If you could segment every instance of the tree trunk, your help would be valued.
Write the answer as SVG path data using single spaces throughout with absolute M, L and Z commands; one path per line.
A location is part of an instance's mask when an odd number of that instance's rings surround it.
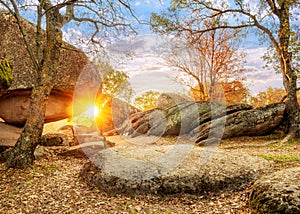
M 36 85 L 33 87 L 30 106 L 29 115 L 23 130 L 17 142 L 6 163 L 8 168 L 26 168 L 31 166 L 34 161 L 34 151 L 40 140 L 42 135 L 45 114 L 47 102 L 53 86 L 53 79 L 56 75 L 59 63 L 60 51 L 62 43 L 62 33 L 61 29 L 63 21 L 61 14 L 59 12 L 59 8 L 52 7 L 50 2 L 47 1 L 44 5 L 46 11 L 46 28 L 47 40 L 42 61 L 39 67 L 39 78 Z
M 42 135 L 44 121 L 44 117 L 46 108 L 47 101 L 51 91 L 51 87 L 47 86 L 37 86 L 39 87 L 34 87 L 32 91 L 30 109 L 29 116 L 22 132 L 17 142 L 6 163 L 6 166 L 10 168 L 25 168 L 29 167 L 33 164 L 34 160 L 34 151 L 39 142 Z
M 299 115 L 299 107 L 296 94 L 297 88 L 297 77 L 296 72 L 293 68 L 292 63 L 292 59 L 293 57 L 290 51 L 291 39 L 292 33 L 291 35 L 290 14 L 290 8 L 292 3 L 288 1 L 283 1 L 280 6 L 281 6 L 279 15 L 280 23 L 280 28 L 278 32 L 279 42 L 279 50 L 277 50 L 279 54 L 282 76 L 283 74 L 283 83 L 287 93 L 286 110 L 289 127 L 289 133 L 283 141 L 283 143 L 295 137 L 296 133 L 299 129 L 300 120 Z
M 296 134 L 299 129 L 300 121 L 299 108 L 299 104 L 298 104 L 296 92 L 297 92 L 297 77 L 293 69 L 292 68 L 290 59 L 289 59 L 285 61 L 286 71 L 286 75 L 284 75 L 284 85 L 287 92 L 286 110 L 288 125 L 289 123 L 289 131 L 287 135 L 282 142 L 286 142 L 294 138 Z

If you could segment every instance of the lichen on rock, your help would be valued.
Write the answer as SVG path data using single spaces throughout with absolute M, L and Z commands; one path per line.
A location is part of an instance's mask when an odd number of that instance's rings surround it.
M 300 213 L 300 168 L 299 167 L 295 168 L 284 169 L 273 173 L 261 178 L 254 183 L 250 196 L 249 203 L 252 213 L 262 214 L 263 213 L 284 213 L 289 214 Z

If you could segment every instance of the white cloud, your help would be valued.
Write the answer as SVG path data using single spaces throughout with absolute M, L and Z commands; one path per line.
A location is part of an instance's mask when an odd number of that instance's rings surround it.
M 136 1 L 134 5 L 138 7 L 139 6 L 141 5 L 141 2 L 137 1 Z
M 282 88 L 283 86 L 282 79 L 281 75 L 276 73 L 275 71 L 271 69 L 267 69 L 263 67 L 264 63 L 264 62 L 261 58 L 266 51 L 266 48 L 254 48 L 250 49 L 243 50 L 246 54 L 246 59 L 247 61 L 245 69 L 246 69 L 245 74 L 246 80 L 248 84 L 247 84 L 250 90 L 253 94 L 256 94 L 261 91 L 265 91 L 266 89 L 270 87 L 277 88 Z

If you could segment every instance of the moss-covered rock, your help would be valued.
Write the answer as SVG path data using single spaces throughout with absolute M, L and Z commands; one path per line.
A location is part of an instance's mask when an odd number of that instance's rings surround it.
M 9 88 L 13 80 L 12 72 L 12 68 L 10 64 L 9 60 L 2 58 L 0 58 L 0 84 L 1 88 Z

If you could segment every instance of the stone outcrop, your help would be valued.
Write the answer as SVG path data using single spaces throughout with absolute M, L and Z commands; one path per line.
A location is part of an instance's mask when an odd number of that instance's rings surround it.
M 69 146 L 71 145 L 68 139 L 68 136 L 60 133 L 47 133 L 42 136 L 40 144 L 42 146 L 50 147 L 55 146 Z
M 19 125 L 24 125 L 27 114 L 31 90 L 37 78 L 37 74 L 31 59 L 27 51 L 24 41 L 14 17 L 5 12 L 0 12 L 0 29 L 3 29 L 0 35 L 0 57 L 8 59 L 11 64 L 13 80 L 8 89 L 0 98 L 0 117 L 2 118 L 8 123 Z M 64 42 L 61 51 L 61 56 L 57 75 L 54 79 L 54 87 L 50 96 L 46 116 L 46 122 L 59 120 L 70 116 L 71 112 L 66 109 L 70 106 L 76 85 L 83 85 L 83 82 L 90 87 L 99 85 L 99 80 L 94 72 L 95 70 L 89 62 L 87 57 L 83 52 L 71 45 Z M 35 41 L 36 26 L 23 18 L 23 24 L 32 48 L 34 51 L 36 46 Z M 45 31 L 42 31 L 42 44 L 45 44 Z M 82 77 L 78 83 L 78 79 L 84 71 L 90 74 L 82 76 Z M 85 88 L 81 87 L 80 93 L 87 95 L 86 94 Z M 15 108 L 11 108 L 13 104 Z
M 260 177 L 262 172 L 268 169 L 270 166 L 269 162 L 264 159 L 242 154 L 237 154 L 206 148 L 195 147 L 189 144 L 180 144 L 172 146 L 163 146 L 123 147 L 119 146 L 104 150 L 91 157 L 83 167 L 81 174 L 82 179 L 90 185 L 110 193 L 119 193 L 132 195 L 141 194 L 170 194 L 181 193 L 202 194 L 208 191 L 217 192 L 223 190 L 238 190 Z
M 278 128 L 284 119 L 285 107 L 284 103 L 273 104 L 263 108 L 253 109 L 252 106 L 244 104 L 239 104 L 228 106 L 223 105 L 223 104 L 202 101 L 198 102 L 185 102 L 178 104 L 166 109 L 152 109 L 145 112 L 141 112 L 134 114 L 119 128 L 118 132 L 124 135 L 133 137 L 145 134 L 159 136 L 170 136 L 189 135 L 190 139 L 195 142 L 200 144 L 208 138 L 214 138 L 218 139 L 225 138 L 229 138 L 239 136 L 252 136 L 268 134 Z
M 209 136 L 211 137 L 224 138 L 222 139 L 240 136 L 256 136 L 265 135 L 270 133 L 280 126 L 280 125 L 284 119 L 285 107 L 285 103 L 279 103 L 277 104 L 273 104 L 262 108 L 245 110 L 229 113 L 225 117 L 217 118 L 206 123 L 200 123 L 190 134 L 191 138 L 195 139 L 195 142 L 201 143 L 201 141 L 206 140 Z
M 14 17 L 5 12 L 1 12 L 0 15 L 1 20 L 0 27 L 3 30 L 0 36 L 1 43 L 0 44 L 0 56 L 4 57 L 10 61 L 13 69 L 13 82 L 9 89 L 12 90 L 31 89 L 37 77 L 35 69 L 27 51 L 24 41 Z M 74 88 L 76 85 L 77 79 L 86 65 L 88 64 L 88 59 L 84 53 L 70 44 L 64 43 L 64 46 L 61 50 L 60 66 L 55 79 L 55 85 L 53 90 L 59 91 L 72 96 Z M 36 26 L 28 21 L 24 19 L 23 22 L 27 34 L 34 51 L 35 49 L 35 38 Z M 45 31 L 42 31 L 43 44 L 45 42 Z
M 145 112 L 140 112 L 132 115 L 123 125 L 119 130 L 119 132 L 125 135 L 134 136 L 145 134 L 149 135 L 168 136 L 168 135 L 173 136 L 188 134 L 195 129 L 201 124 L 204 124 L 211 121 L 212 118 L 219 118 L 227 114 L 231 114 L 235 112 L 240 111 L 252 109 L 252 106 L 246 105 L 241 104 L 227 107 L 223 104 L 213 103 L 202 101 L 197 102 L 186 102 L 178 104 L 166 109 L 152 109 Z
M 253 213 L 263 214 L 266 213 L 280 213 L 291 214 L 300 213 L 300 167 L 296 168 L 286 169 L 273 173 L 264 177 L 255 182 L 250 195 L 250 203 L 249 203 Z

